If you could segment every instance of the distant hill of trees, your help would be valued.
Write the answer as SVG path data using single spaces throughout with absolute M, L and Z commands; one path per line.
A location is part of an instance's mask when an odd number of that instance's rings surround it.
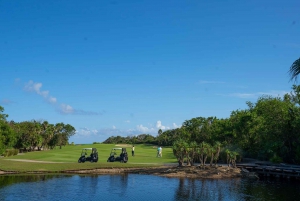
M 149 134 L 139 134 L 141 135 L 133 136 L 122 137 L 120 136 L 112 136 L 107 139 L 102 143 L 106 144 L 122 144 L 120 143 L 129 144 L 156 144 L 158 143 L 157 138 Z

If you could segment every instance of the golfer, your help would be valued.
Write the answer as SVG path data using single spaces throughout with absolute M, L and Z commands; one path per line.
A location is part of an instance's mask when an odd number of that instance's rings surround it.
M 132 146 L 132 156 L 134 156 L 134 152 L 135 148 L 136 147 Z

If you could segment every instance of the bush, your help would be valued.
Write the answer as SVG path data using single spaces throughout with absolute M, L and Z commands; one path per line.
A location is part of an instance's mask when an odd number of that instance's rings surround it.
M 236 162 L 241 162 L 244 154 L 243 150 L 236 145 L 228 145 L 226 146 L 221 149 L 219 159 L 224 163 L 228 162 L 227 161 L 227 155 L 225 151 L 226 151 L 226 149 L 230 150 L 231 151 L 237 152 L 239 154 L 236 157 Z
M 279 163 L 283 162 L 282 158 L 278 156 L 276 155 L 278 154 L 274 154 L 272 158 L 270 158 L 270 161 L 274 163 Z
M 19 150 L 18 149 L 14 149 L 14 155 L 18 155 L 19 154 Z
M 8 157 L 11 156 L 16 155 L 20 152 L 19 151 L 18 149 L 7 149 L 3 154 L 4 157 Z

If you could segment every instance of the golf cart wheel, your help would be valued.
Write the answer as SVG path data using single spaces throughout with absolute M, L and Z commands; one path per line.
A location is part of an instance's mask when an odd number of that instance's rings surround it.
M 81 160 L 79 158 L 78 163 L 81 163 Z

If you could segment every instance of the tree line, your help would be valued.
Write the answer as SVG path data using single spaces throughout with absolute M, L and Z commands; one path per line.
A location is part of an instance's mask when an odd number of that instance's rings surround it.
M 112 136 L 102 143 L 143 143 L 156 144 L 164 146 L 172 146 L 174 154 L 180 165 L 184 160 L 191 165 L 195 160 L 204 164 L 208 159 L 212 165 L 214 160 L 221 155 L 225 161 L 234 165 L 236 160 L 244 157 L 248 157 L 275 162 L 282 162 L 300 164 L 300 86 L 293 85 L 291 92 L 286 94 L 282 97 L 273 97 L 268 95 L 264 95 L 258 98 L 256 102 L 246 102 L 247 108 L 232 111 L 228 118 L 206 117 L 197 117 L 184 121 L 180 128 L 162 131 L 160 129 L 156 137 L 146 134 L 125 137 L 117 136 Z
M 28 151 L 37 150 L 52 149 L 57 146 L 61 147 L 67 145 L 70 137 L 75 134 L 76 131 L 74 127 L 69 124 L 59 123 L 51 124 L 46 121 L 34 121 L 36 120 L 29 121 L 17 122 L 11 121 L 7 121 L 8 115 L 3 113 L 5 109 L 0 105 L 0 155 L 4 153 L 7 148 L 13 148 L 20 151 Z
M 276 162 L 283 162 L 300 164 L 300 86 L 293 85 L 292 92 L 285 94 L 283 98 L 279 97 L 274 97 L 265 95 L 258 98 L 257 102 L 246 102 L 247 109 L 232 111 L 229 118 L 221 119 L 214 117 L 205 118 L 201 117 L 194 118 L 184 121 L 181 128 L 166 131 L 158 135 L 158 141 L 165 145 L 176 145 L 177 147 L 181 144 L 181 149 L 188 153 L 194 142 L 198 145 L 198 149 L 202 148 L 203 152 L 208 154 L 214 153 L 214 151 L 209 151 L 217 142 L 222 144 L 227 160 L 234 162 L 236 157 L 249 157 Z M 182 145 L 179 140 L 186 142 L 186 145 Z M 202 144 L 203 142 L 207 143 L 204 147 Z M 186 153 L 188 159 L 190 154 Z

